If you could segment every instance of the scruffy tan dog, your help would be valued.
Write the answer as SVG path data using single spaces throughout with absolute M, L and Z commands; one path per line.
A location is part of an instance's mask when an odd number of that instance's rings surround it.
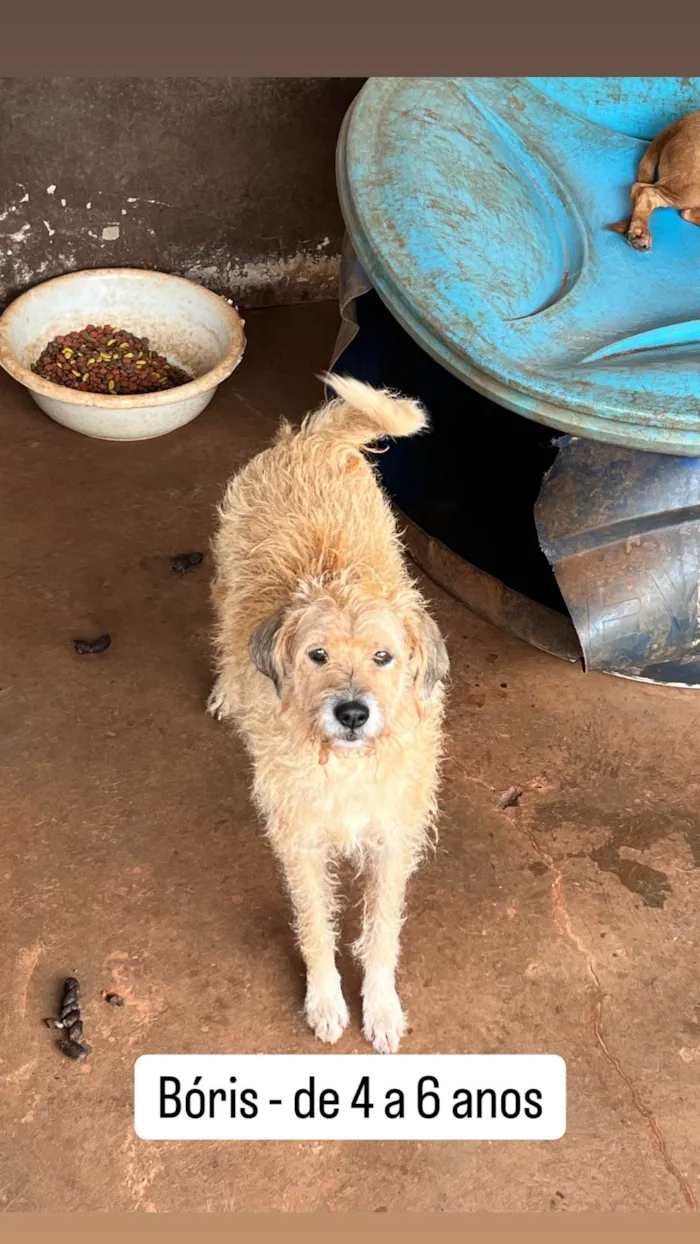
M 214 543 L 216 570 L 213 594 L 217 619 L 218 679 L 209 699 L 209 711 L 216 717 L 233 717 L 254 761 L 254 795 L 291 893 L 299 942 L 307 971 L 306 1016 L 318 1039 L 333 1043 L 339 1038 L 349 1019 L 335 960 L 337 893 L 334 866 L 342 855 L 352 857 L 366 876 L 362 934 L 354 949 L 363 967 L 364 1034 L 379 1052 L 396 1052 L 406 1023 L 395 985 L 406 883 L 425 847 L 435 814 L 447 654 L 443 640 L 407 572 L 392 511 L 362 450 L 380 438 L 414 435 L 427 425 L 420 405 L 350 379 L 325 376 L 337 399 L 307 417 L 297 433 L 285 422 L 274 444 L 256 457 L 231 481 L 220 509 L 220 524 Z
M 626 234 L 631 246 L 640 251 L 647 251 L 653 246 L 649 226 L 651 214 L 657 207 L 669 207 L 679 209 L 684 220 L 700 226 L 700 111 L 695 111 L 666 128 L 654 139 L 641 159 L 637 173 L 637 180 L 630 189 L 633 211 L 631 218 L 611 226 L 613 231 Z M 658 170 L 658 180 L 654 182 Z

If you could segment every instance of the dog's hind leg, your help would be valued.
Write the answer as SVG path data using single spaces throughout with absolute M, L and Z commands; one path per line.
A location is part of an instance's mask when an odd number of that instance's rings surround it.
M 641 157 L 638 167 L 636 179 L 638 183 L 652 184 L 655 180 L 661 155 L 669 139 L 675 134 L 679 127 L 680 122 L 675 122 L 658 134 L 649 145 Z
M 654 186 L 636 182 L 632 189 L 633 212 L 627 232 L 627 237 L 630 244 L 636 250 L 647 251 L 651 248 L 652 242 L 649 225 L 651 215 L 657 208 L 662 207 L 674 206 L 674 204 L 658 185 Z
M 369 854 L 368 873 L 364 904 L 363 930 L 354 950 L 363 967 L 363 1032 L 379 1053 L 395 1053 L 406 1028 L 406 1019 L 396 989 L 395 980 L 400 948 L 400 938 L 407 881 L 416 864 L 416 854 L 406 841 L 383 845 Z
M 283 867 L 294 910 L 297 937 L 307 973 L 305 1015 L 317 1038 L 327 1043 L 336 1043 L 347 1025 L 349 1017 L 335 961 L 335 921 L 336 901 L 334 880 L 329 867 L 329 859 L 322 847 L 300 845 L 298 840 L 272 834 L 272 842 Z
M 700 207 L 695 207 L 691 208 L 687 208 L 680 213 L 683 220 L 687 221 L 696 225 L 700 225 Z

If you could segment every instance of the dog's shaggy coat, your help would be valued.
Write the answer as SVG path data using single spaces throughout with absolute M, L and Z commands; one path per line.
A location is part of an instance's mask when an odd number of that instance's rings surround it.
M 208 706 L 216 717 L 233 717 L 254 761 L 254 796 L 288 884 L 307 973 L 306 1016 L 318 1038 L 334 1043 L 347 1025 L 348 1015 L 335 962 L 336 897 L 334 863 L 340 856 L 353 856 L 366 877 L 363 929 L 355 950 L 363 966 L 363 1031 L 379 1052 L 395 1052 L 406 1024 L 395 986 L 406 881 L 422 855 L 435 814 L 447 654 L 442 638 L 406 568 L 393 514 L 363 450 L 381 438 L 413 435 L 426 427 L 426 416 L 420 405 L 349 379 L 325 377 L 338 398 L 307 417 L 297 433 L 285 422 L 274 444 L 251 461 L 228 485 L 214 542 L 218 675 Z

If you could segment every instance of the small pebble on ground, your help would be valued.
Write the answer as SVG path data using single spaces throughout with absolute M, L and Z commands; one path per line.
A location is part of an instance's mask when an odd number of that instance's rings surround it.
M 518 804 L 523 792 L 521 788 L 514 786 L 505 791 L 500 797 L 497 805 L 500 810 L 515 806 Z
M 183 575 L 190 570 L 199 566 L 203 560 L 203 553 L 199 552 L 188 552 L 171 557 L 171 565 L 173 572 Z

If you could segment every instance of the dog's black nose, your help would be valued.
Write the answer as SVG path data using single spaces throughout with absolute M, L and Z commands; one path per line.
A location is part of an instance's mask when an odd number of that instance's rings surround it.
M 369 708 L 362 702 L 358 700 L 352 700 L 348 701 L 344 701 L 336 705 L 334 711 L 336 717 L 342 726 L 350 730 L 357 730 L 363 726 L 367 721 L 369 717 Z

